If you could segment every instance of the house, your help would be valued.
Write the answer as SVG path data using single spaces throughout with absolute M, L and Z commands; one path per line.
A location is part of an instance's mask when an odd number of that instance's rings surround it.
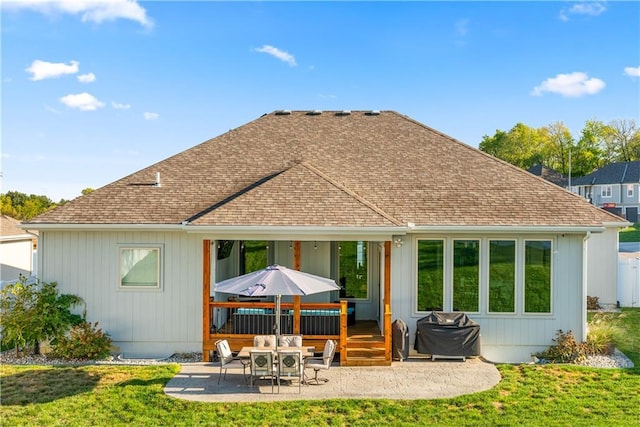
M 321 320 L 320 313 L 340 312 L 340 331 L 306 330 L 304 340 L 321 349 L 323 338 L 338 337 L 341 364 L 366 364 L 367 352 L 356 347 L 348 332 L 362 324 L 374 324 L 384 363 L 390 363 L 392 318 L 407 322 L 412 346 L 417 321 L 432 311 L 463 311 L 481 327 L 483 357 L 496 362 L 521 362 L 552 344 L 557 330 L 572 330 L 579 341 L 586 338 L 586 310 L 587 256 L 594 236 L 626 226 L 625 220 L 595 207 L 578 196 L 393 111 L 300 111 L 278 110 L 132 174 L 37 217 L 22 226 L 40 231 L 40 279 L 58 282 L 62 292 L 76 294 L 85 299 L 90 320 L 97 320 L 125 354 L 152 355 L 201 350 L 206 361 L 218 337 L 229 338 L 233 347 L 251 339 L 246 328 L 237 329 L 241 315 L 256 323 L 274 309 L 273 301 L 248 299 L 216 292 L 214 283 L 275 263 L 337 280 L 345 291 L 282 299 L 294 334 L 302 331 L 302 310 L 312 313 L 311 320 Z M 348 304 L 355 308 L 355 325 L 348 325 Z M 604 241 L 614 251 L 617 241 Z
M 598 297 L 599 306 L 606 309 L 615 308 L 619 302 L 618 292 L 619 284 L 612 278 L 611 273 L 619 263 L 617 250 L 612 250 L 612 246 L 617 248 L 618 230 L 610 229 L 605 232 L 592 235 L 587 264 L 587 296 Z M 579 188 L 570 184 L 568 177 L 552 169 L 539 164 L 528 169 L 527 171 L 559 186 L 570 190 L 577 194 Z M 617 213 L 610 209 L 606 209 L 611 212 Z
M 20 226 L 20 221 L 3 214 L 0 220 L 0 281 L 3 283 L 12 282 L 19 279 L 20 275 L 27 277 L 37 274 L 37 261 L 35 256 L 37 248 L 37 235 L 29 232 L 25 232 Z
M 595 205 L 601 207 L 627 219 L 629 222 L 636 223 L 640 221 L 638 214 L 640 206 L 640 160 L 631 162 L 622 162 L 609 164 L 587 175 L 573 180 L 571 190 L 587 199 Z
M 540 164 L 537 164 L 527 169 L 528 172 L 540 177 L 559 186 L 563 188 L 567 188 L 568 184 L 568 178 L 556 170 L 552 169 Z

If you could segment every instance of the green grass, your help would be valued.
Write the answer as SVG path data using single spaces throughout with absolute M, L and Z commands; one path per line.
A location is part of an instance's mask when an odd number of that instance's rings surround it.
M 503 380 L 491 390 L 456 398 L 410 401 L 337 399 L 326 401 L 255 403 L 203 403 L 178 400 L 165 396 L 162 388 L 179 370 L 178 365 L 146 366 L 105 366 L 57 367 L 2 365 L 0 369 L 2 398 L 0 413 L 3 425 L 140 426 L 197 425 L 334 425 L 367 426 L 390 425 L 396 426 L 439 425 L 507 426 L 516 425 L 539 426 L 624 426 L 637 424 L 640 405 L 640 369 L 600 369 L 559 365 L 498 365 Z M 620 324 L 627 331 L 617 346 L 640 367 L 640 309 L 624 309 Z
M 632 226 L 628 227 L 624 229 L 619 232 L 619 242 L 640 242 L 640 223 L 636 223 Z

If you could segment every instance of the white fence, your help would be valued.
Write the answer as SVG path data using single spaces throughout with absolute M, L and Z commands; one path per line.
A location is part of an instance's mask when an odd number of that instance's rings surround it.
M 633 253 L 619 253 L 618 264 L 618 279 L 617 290 L 618 300 L 621 307 L 640 307 L 640 251 Z

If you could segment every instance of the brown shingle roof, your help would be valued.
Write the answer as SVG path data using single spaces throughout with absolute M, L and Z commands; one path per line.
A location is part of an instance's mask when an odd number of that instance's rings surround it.
M 377 115 L 358 112 L 344 115 L 333 112 L 311 115 L 301 110 L 288 114 L 271 113 L 79 198 L 34 219 L 33 223 L 102 224 L 179 224 L 188 219 L 197 225 L 364 226 L 394 226 L 411 222 L 417 225 L 452 226 L 596 226 L 621 219 L 592 206 L 585 200 L 513 166 L 494 158 L 395 112 L 384 111 Z M 156 171 L 161 173 L 161 187 L 154 186 Z

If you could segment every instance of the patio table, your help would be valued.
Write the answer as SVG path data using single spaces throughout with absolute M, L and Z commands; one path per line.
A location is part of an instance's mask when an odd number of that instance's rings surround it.
M 278 351 L 301 351 L 303 359 L 307 357 L 311 357 L 314 356 L 315 346 L 303 346 L 301 347 L 278 347 Z M 240 351 L 237 355 L 238 358 L 250 358 L 250 352 L 254 350 L 272 350 L 276 354 L 276 347 L 258 347 L 248 346 L 246 347 L 242 347 Z

